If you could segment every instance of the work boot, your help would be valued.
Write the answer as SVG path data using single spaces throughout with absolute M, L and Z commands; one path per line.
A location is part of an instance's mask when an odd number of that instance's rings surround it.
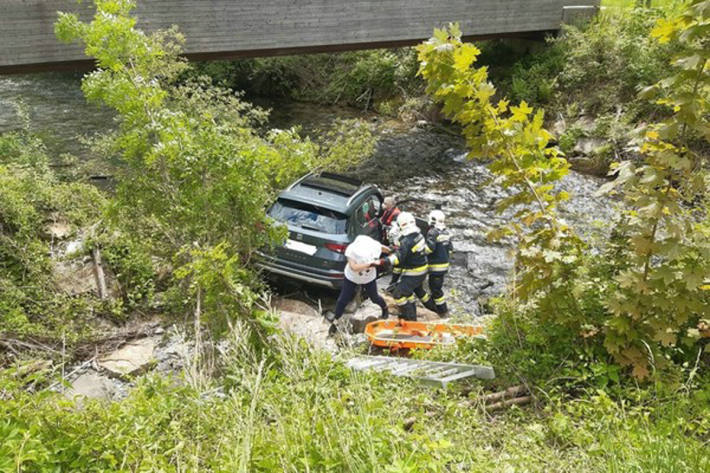
M 402 307 L 402 313 L 400 317 L 405 320 L 410 321 L 417 321 L 416 310 L 416 304 L 413 302 L 409 302 Z
M 385 305 L 386 306 L 382 307 L 381 319 L 388 319 L 389 315 L 389 311 L 387 306 Z
M 429 298 L 426 302 L 423 302 L 424 307 L 433 312 L 437 312 L 438 313 L 437 307 L 433 300 L 434 299 Z
M 448 316 L 448 308 L 446 302 L 442 304 L 436 305 L 435 310 L 435 312 L 440 316 L 438 317 L 444 318 Z

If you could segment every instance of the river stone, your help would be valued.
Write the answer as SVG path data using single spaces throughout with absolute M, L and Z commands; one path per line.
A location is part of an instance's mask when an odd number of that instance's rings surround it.
M 597 150 L 598 150 L 606 145 L 608 141 L 602 138 L 594 137 L 583 137 L 578 139 L 573 150 L 575 152 L 587 156 L 596 154 Z
M 371 322 L 381 318 L 382 308 L 371 301 L 367 300 L 359 306 L 359 308 L 351 314 L 346 316 L 349 320 L 352 333 L 360 333 L 364 332 L 366 325 Z
M 477 245 L 470 243 L 468 248 L 473 250 L 467 253 L 467 265 L 468 273 L 483 283 L 479 286 L 484 286 L 488 289 L 487 293 L 496 293 L 502 291 L 504 288 L 507 275 L 512 268 L 513 261 L 506 248 L 494 246 L 481 246 L 474 250 Z
M 70 295 L 80 295 L 91 293 L 98 295 L 98 288 L 94 266 L 93 262 L 89 259 L 80 260 L 78 259 L 69 260 L 55 261 L 54 266 L 55 282 L 57 289 Z M 103 265 L 105 282 L 106 282 L 107 294 L 109 298 L 115 298 L 120 292 L 120 287 L 118 282 L 106 265 Z
M 59 261 L 54 263 L 54 269 L 56 285 L 59 290 L 70 295 L 79 295 L 91 292 L 98 293 L 98 290 L 93 265 L 91 262 L 72 261 Z
M 127 343 L 117 350 L 101 358 L 98 363 L 100 367 L 107 371 L 110 375 L 120 377 L 135 375 L 145 371 L 155 362 L 154 351 L 161 337 L 149 337 L 132 341 Z
M 65 396 L 72 399 L 78 396 L 95 399 L 111 399 L 114 391 L 114 385 L 108 377 L 92 371 L 90 371 L 81 375 L 72 382 L 70 389 L 65 392 Z
M 319 315 L 317 309 L 307 303 L 297 299 L 281 298 L 276 298 L 272 300 L 272 308 L 278 312 L 286 312 L 297 313 L 314 317 Z
M 348 303 L 344 309 L 345 314 L 355 314 L 359 309 L 362 303 L 362 298 L 360 293 L 356 293 L 355 297 Z
M 279 326 L 283 331 L 294 335 L 301 338 L 313 347 L 331 352 L 335 352 L 337 347 L 333 338 L 329 337 L 330 324 L 322 316 L 312 314 L 316 311 L 311 307 L 309 313 L 303 313 L 287 311 L 280 311 L 279 316 Z

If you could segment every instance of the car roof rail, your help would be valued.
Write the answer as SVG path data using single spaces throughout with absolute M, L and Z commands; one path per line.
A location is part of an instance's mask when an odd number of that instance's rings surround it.
M 314 173 L 313 172 L 309 172 L 294 182 L 286 188 L 287 192 L 291 190 L 296 186 L 300 184 L 306 179 L 314 175 Z

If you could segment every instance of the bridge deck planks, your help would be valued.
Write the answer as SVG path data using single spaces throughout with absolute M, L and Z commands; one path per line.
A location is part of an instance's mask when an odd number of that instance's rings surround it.
M 465 35 L 476 36 L 542 31 L 558 29 L 562 18 L 562 8 L 569 0 L 267 0 L 139 0 L 136 12 L 138 27 L 151 31 L 177 24 L 186 37 L 185 51 L 189 54 L 204 54 L 225 52 L 278 50 L 286 48 L 312 48 L 365 43 L 390 43 L 419 40 L 430 36 L 432 29 L 453 21 L 459 22 Z M 81 60 L 85 58 L 79 46 L 59 43 L 54 37 L 53 26 L 58 10 L 79 12 L 82 19 L 90 19 L 93 7 L 91 1 L 85 0 L 81 6 L 70 0 L 4 0 L 0 14 L 0 68 L 22 65 Z M 580 3 L 599 5 L 599 0 L 586 0 Z

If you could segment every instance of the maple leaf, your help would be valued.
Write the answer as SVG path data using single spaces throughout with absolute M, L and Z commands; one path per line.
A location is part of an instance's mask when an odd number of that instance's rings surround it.
M 512 114 L 511 118 L 513 122 L 524 122 L 527 118 L 527 116 L 534 110 L 523 100 L 518 107 L 514 106 L 510 108 Z
M 480 53 L 480 50 L 473 45 L 469 43 L 464 43 L 461 47 L 456 49 L 454 53 L 454 67 L 460 71 L 466 71 L 476 60 L 477 55 Z
M 644 363 L 633 364 L 632 376 L 640 380 L 645 379 L 649 374 L 648 365 L 645 361 Z
M 655 334 L 654 339 L 660 343 L 665 346 L 671 346 L 675 344 L 677 339 L 676 333 L 672 329 L 668 328 L 660 331 Z

